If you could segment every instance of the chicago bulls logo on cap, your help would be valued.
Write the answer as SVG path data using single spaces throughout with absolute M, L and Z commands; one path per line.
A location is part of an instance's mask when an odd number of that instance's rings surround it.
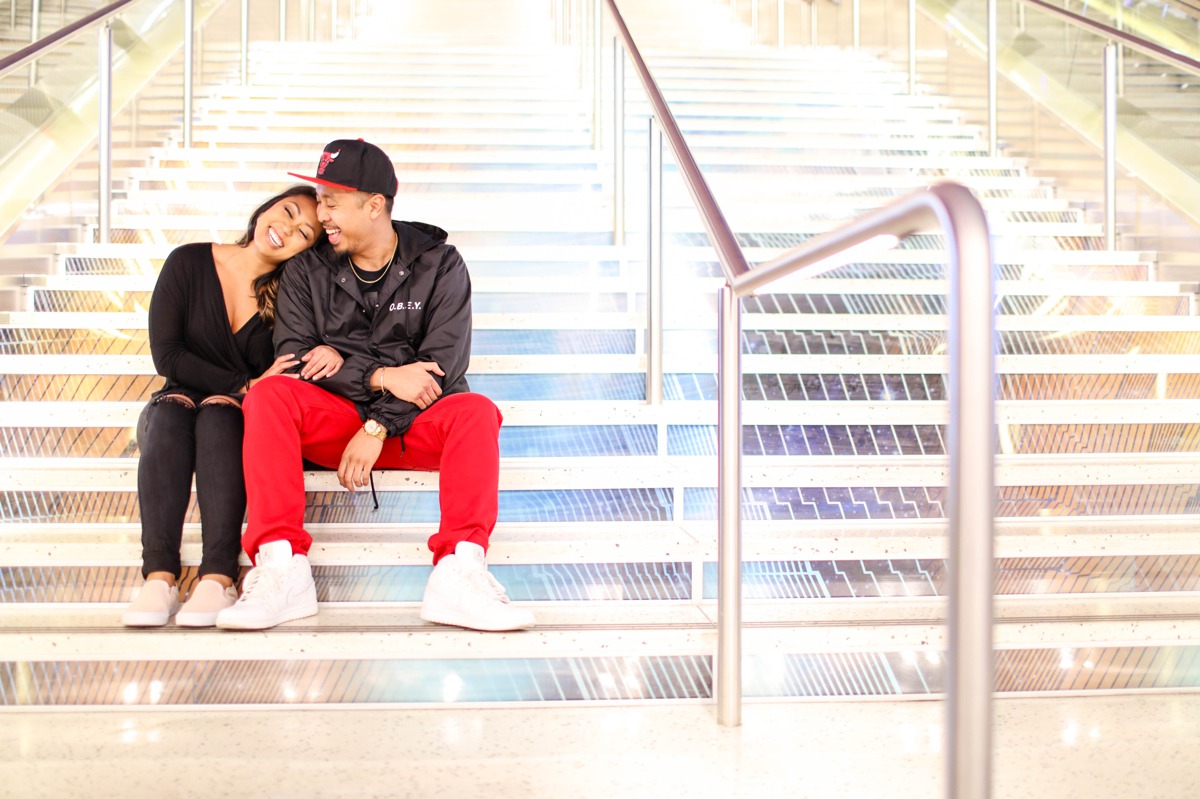
M 330 152 L 326 151 L 321 154 L 317 171 L 317 175 L 323 175 L 326 169 L 340 154 L 340 150 L 336 152 Z

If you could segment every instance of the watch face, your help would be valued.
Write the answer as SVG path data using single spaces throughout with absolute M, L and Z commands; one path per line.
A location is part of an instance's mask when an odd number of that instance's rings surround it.
M 371 434 L 375 434 L 382 431 L 383 429 L 382 425 L 373 419 L 368 419 L 364 425 L 367 432 Z

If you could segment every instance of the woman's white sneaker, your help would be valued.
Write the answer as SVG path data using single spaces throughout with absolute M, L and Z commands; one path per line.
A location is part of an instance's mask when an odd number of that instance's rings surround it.
M 256 557 L 256 566 L 246 576 L 240 597 L 234 604 L 220 612 L 216 619 L 216 626 L 223 629 L 242 630 L 262 630 L 290 621 L 315 615 L 318 611 L 317 598 L 309 560 L 305 555 L 293 554 L 290 541 L 275 541 L 261 546 Z
M 179 610 L 178 587 L 170 585 L 164 580 L 148 580 L 144 584 L 137 596 L 122 613 L 122 624 L 131 627 L 158 627 L 166 625 L 171 616 Z
M 484 550 L 480 545 L 460 541 L 454 554 L 445 556 L 437 563 L 426 585 L 421 612 L 421 619 L 435 623 L 485 631 L 508 631 L 528 628 L 536 624 L 532 612 L 511 604 L 502 585 L 487 570 Z
M 176 614 L 176 625 L 184 627 L 214 627 L 219 613 L 236 602 L 238 595 L 235 586 L 223 587 L 217 580 L 199 579 L 187 600 Z

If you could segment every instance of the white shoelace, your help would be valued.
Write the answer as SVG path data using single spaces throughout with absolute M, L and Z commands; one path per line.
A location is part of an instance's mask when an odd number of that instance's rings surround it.
M 267 583 L 264 589 L 265 593 L 279 593 L 282 589 L 281 575 L 274 569 L 266 567 L 256 567 L 248 573 L 243 586 L 242 592 L 237 601 L 239 604 L 247 601 L 258 586 Z
M 473 569 L 468 571 L 468 578 L 472 584 L 477 586 L 481 592 L 494 595 L 496 599 L 503 603 L 509 603 L 510 601 L 503 586 L 499 582 L 492 574 L 485 569 L 481 570 L 475 570 Z

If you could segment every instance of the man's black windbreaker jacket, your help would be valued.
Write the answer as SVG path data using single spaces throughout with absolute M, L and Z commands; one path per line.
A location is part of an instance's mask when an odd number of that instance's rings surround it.
M 326 242 L 291 258 L 282 272 L 276 306 L 274 340 L 276 355 L 292 354 L 299 358 L 318 345 L 327 344 L 341 354 L 345 362 L 339 372 L 317 384 L 356 403 L 361 419 L 374 418 L 386 427 L 390 435 L 403 435 L 420 411 L 414 404 L 372 390 L 368 381 L 378 367 L 404 365 L 417 361 L 435 361 L 446 376 L 431 375 L 441 384 L 444 395 L 469 391 L 466 375 L 471 349 L 471 285 L 466 265 L 457 250 L 446 242 L 446 231 L 425 223 L 392 221 L 398 237 L 398 251 L 382 283 L 374 316 L 368 310 L 346 256 L 336 254 Z

